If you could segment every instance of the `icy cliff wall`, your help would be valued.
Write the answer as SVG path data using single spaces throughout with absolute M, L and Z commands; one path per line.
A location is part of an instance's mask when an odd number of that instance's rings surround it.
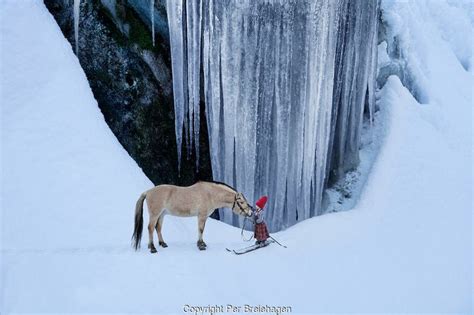
M 167 0 L 167 8 L 172 58 L 176 137 L 179 151 L 182 142 L 198 151 L 200 89 L 202 80 L 208 125 L 213 178 L 232 185 L 253 201 L 262 194 L 270 195 L 267 217 L 271 230 L 277 230 L 323 212 L 324 189 L 330 178 L 335 178 L 357 165 L 361 126 L 365 107 L 368 113 L 373 112 L 376 59 L 376 46 L 379 1 L 289 1 L 185 0 L 181 1 Z M 226 211 L 221 213 L 221 219 L 238 226 L 240 218 Z

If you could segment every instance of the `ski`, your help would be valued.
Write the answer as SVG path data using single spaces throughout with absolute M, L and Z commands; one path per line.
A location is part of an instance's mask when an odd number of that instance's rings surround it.
M 232 249 L 226 248 L 227 251 L 235 254 L 238 255 L 244 254 L 258 249 L 261 248 L 268 246 L 269 244 L 275 242 L 272 240 L 268 240 L 261 244 L 256 244 L 246 247 L 239 249 Z

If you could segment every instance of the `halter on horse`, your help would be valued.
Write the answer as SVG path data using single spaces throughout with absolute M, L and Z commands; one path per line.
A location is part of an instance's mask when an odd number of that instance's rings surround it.
M 253 209 L 251 205 L 247 202 L 241 193 L 236 193 L 235 196 L 234 202 L 232 207 L 232 211 L 236 212 L 235 209 L 236 204 L 239 208 L 239 215 L 242 215 L 246 217 L 250 217 L 253 211 Z M 246 205 L 249 207 L 247 208 L 247 209 L 243 207 L 240 201 Z M 248 208 L 250 208 L 250 212 L 249 213 L 249 209 Z

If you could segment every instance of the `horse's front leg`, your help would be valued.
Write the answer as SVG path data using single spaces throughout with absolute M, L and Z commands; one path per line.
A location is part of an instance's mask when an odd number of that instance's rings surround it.
M 203 240 L 203 234 L 207 217 L 207 213 L 203 214 L 201 211 L 198 216 L 198 238 L 197 245 L 200 250 L 205 250 L 207 246 L 205 242 Z

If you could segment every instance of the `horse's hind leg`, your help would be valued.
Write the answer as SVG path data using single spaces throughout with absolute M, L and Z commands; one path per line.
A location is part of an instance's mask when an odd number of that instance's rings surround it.
M 197 245 L 200 250 L 205 250 L 207 246 L 205 242 L 203 240 L 203 234 L 205 226 L 206 221 L 207 219 L 207 215 L 203 215 L 199 214 L 198 217 L 198 237 Z
M 148 226 L 149 239 L 148 248 L 149 248 L 151 253 L 156 253 L 157 251 L 153 243 L 153 233 L 158 220 L 159 216 L 155 215 L 151 215 L 150 218 Z
M 158 219 L 156 226 L 156 230 L 158 237 L 159 241 L 159 245 L 165 248 L 169 246 L 164 242 L 161 231 L 165 214 L 163 212 Z

